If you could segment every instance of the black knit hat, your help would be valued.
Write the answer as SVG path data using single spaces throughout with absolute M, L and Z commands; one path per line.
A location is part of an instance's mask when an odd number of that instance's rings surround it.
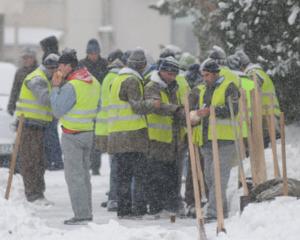
M 70 48 L 63 50 L 62 54 L 59 59 L 58 62 L 59 64 L 63 63 L 64 64 L 70 64 L 72 67 L 73 68 L 77 66 L 78 65 L 78 61 L 76 53 L 76 50 L 74 49 L 68 49 Z
M 201 64 L 200 69 L 202 71 L 210 72 L 212 73 L 216 73 L 220 72 L 220 68 L 216 61 L 213 59 L 209 58 L 207 59 Z
M 100 50 L 101 52 L 99 41 L 98 43 L 97 39 L 90 39 L 87 44 L 86 52 L 87 54 L 94 53 L 100 54 Z
M 119 49 L 113 51 L 108 55 L 107 59 L 109 63 L 110 61 L 110 63 L 117 59 L 121 60 L 122 62 L 123 60 L 123 52 Z
M 50 54 L 52 53 L 59 54 L 58 40 L 57 39 L 55 36 L 50 36 L 45 38 L 40 41 L 40 45 L 44 53 L 43 58 L 43 60 Z
M 173 57 L 169 56 L 169 57 L 161 59 L 160 60 L 159 66 L 158 67 L 158 71 L 163 71 L 172 72 L 178 74 L 179 72 L 179 65 L 177 60 Z

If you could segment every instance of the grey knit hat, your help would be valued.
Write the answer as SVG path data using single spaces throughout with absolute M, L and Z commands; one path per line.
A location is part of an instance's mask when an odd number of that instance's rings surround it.
M 251 62 L 247 54 L 242 50 L 239 50 L 235 52 L 235 55 L 239 57 L 241 66 L 245 67 Z
M 130 55 L 127 61 L 128 64 L 134 63 L 132 64 L 144 65 L 142 64 L 146 65 L 147 61 L 146 59 L 145 52 L 141 49 L 135 49 L 137 50 L 133 50 Z

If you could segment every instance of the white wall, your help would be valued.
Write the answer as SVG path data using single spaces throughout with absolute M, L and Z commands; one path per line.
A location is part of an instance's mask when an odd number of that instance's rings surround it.
M 65 4 L 67 10 L 65 14 L 65 36 L 64 41 L 62 45 L 65 46 L 77 49 L 79 59 L 85 56 L 86 45 L 89 39 L 94 38 L 98 38 L 98 29 L 101 22 L 101 11 L 100 13 L 101 5 L 101 0 L 90 0 L 86 1 L 78 0 L 66 0 Z
M 114 29 L 115 45 L 123 50 L 132 49 L 139 46 L 147 50 L 156 58 L 159 54 L 159 44 L 169 44 L 171 35 L 171 21 L 170 17 L 162 16 L 155 11 L 148 8 L 148 4 L 153 3 L 153 0 L 112 0 L 112 22 Z

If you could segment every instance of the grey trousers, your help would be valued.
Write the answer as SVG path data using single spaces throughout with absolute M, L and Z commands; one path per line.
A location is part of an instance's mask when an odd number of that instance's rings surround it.
M 71 134 L 62 133 L 62 148 L 64 159 L 64 167 L 65 179 L 67 184 L 72 207 L 74 213 L 74 217 L 79 219 L 90 218 L 92 217 L 92 207 L 91 188 L 90 175 L 89 171 L 90 167 L 90 158 L 93 139 L 93 132 L 83 132 L 85 133 Z
M 228 209 L 227 204 L 226 191 L 232 165 L 232 162 L 236 155 L 235 147 L 233 142 L 229 141 L 218 141 L 220 165 L 221 181 L 222 196 L 224 217 L 228 217 Z M 212 147 L 211 141 L 202 147 L 201 151 L 205 160 L 204 169 L 205 180 L 209 191 L 208 200 L 207 217 L 216 218 L 217 214 L 216 207 L 215 187 L 214 170 Z

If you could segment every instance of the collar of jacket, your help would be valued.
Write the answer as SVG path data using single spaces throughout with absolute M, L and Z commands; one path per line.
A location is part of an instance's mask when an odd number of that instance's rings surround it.
M 93 79 L 92 75 L 89 72 L 86 67 L 82 67 L 82 68 L 77 69 L 71 73 L 69 75 L 67 78 L 68 81 L 74 80 L 74 79 L 83 81 L 90 84 L 91 83 L 92 83 Z
M 247 77 L 246 73 L 245 73 L 241 71 L 236 70 L 232 70 L 233 74 L 234 73 L 240 77 Z
M 169 86 L 163 81 L 159 75 L 157 70 L 154 70 L 151 75 L 150 78 L 150 80 L 159 84 L 160 86 L 161 87 L 165 89 Z
M 135 75 L 138 79 L 143 80 L 143 76 L 142 78 L 141 74 L 134 70 L 130 68 L 126 67 L 122 68 L 119 72 L 119 75 L 124 74 L 128 74 Z
M 254 64 L 250 63 L 250 65 L 249 63 L 245 70 L 245 74 L 246 73 L 254 69 L 262 69 L 262 67 L 258 64 Z
M 47 76 L 48 80 L 52 78 L 52 75 L 46 67 L 42 64 L 41 63 L 39 67 L 41 71 L 42 70 L 45 74 Z
M 210 89 L 215 88 L 221 84 L 224 80 L 225 79 L 224 76 L 221 76 L 217 79 L 216 79 L 214 83 L 210 86 L 206 84 L 206 87 Z

